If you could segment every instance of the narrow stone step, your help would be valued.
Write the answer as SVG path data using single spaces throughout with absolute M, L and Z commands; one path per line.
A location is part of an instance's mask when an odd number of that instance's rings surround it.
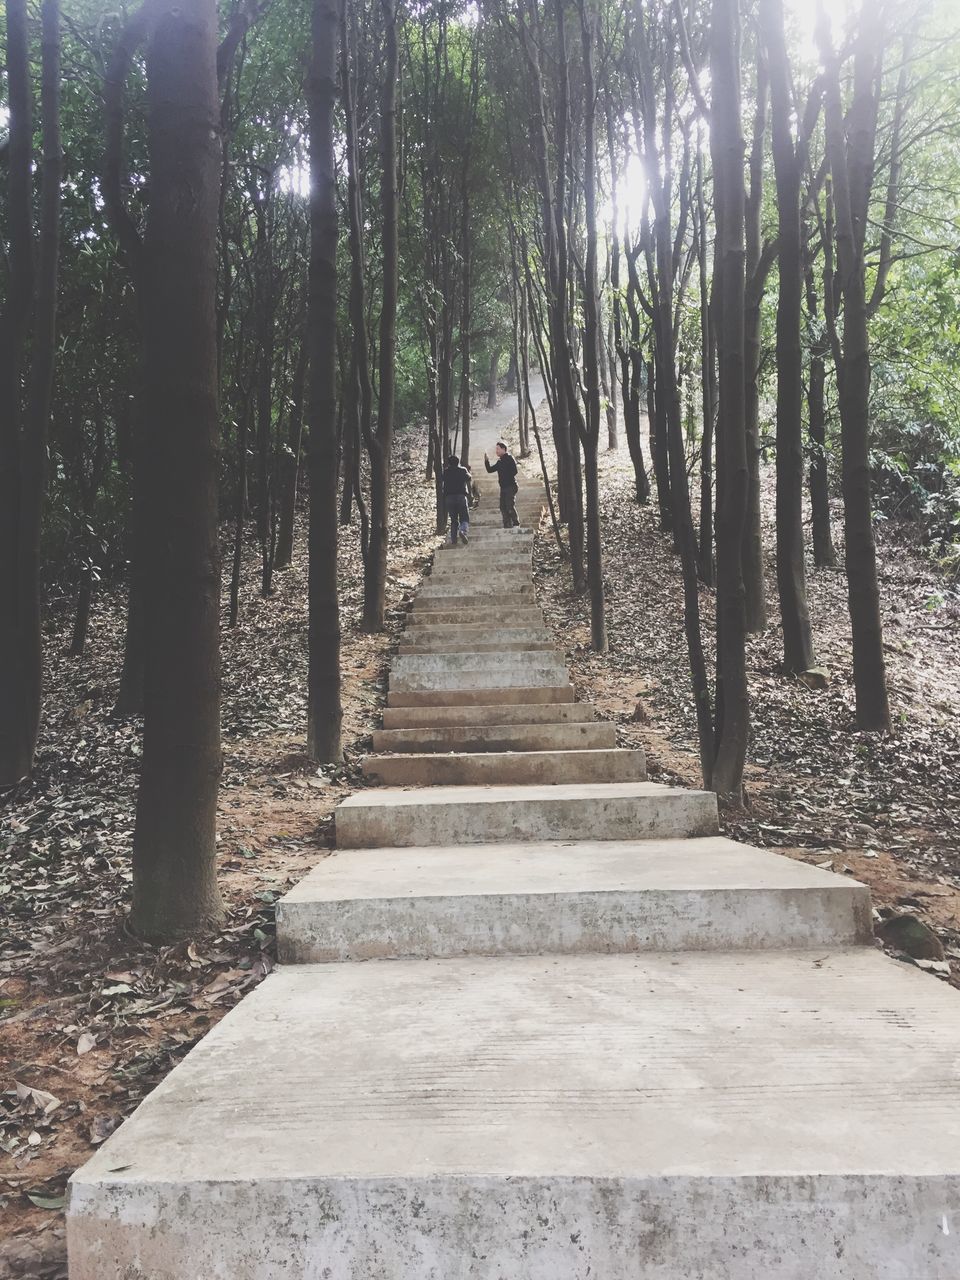
M 576 700 L 573 686 L 568 683 L 550 685 L 506 687 L 502 685 L 494 687 L 460 687 L 443 690 L 404 690 L 391 688 L 387 695 L 387 706 L 408 708 L 427 707 L 486 707 L 504 704 L 526 705 L 536 703 L 572 703 Z
M 506 957 L 283 966 L 225 1016 L 71 1179 L 67 1224 L 71 1280 L 275 1280 L 280 1276 L 337 1280 L 694 1280 L 953 1280 L 960 1272 L 960 1022 L 955 991 L 914 969 L 864 948 Z
M 463 846 L 353 850 L 326 858 L 277 904 L 277 944 L 283 964 L 482 955 L 557 954 L 848 946 L 873 942 L 870 892 L 859 882 L 717 836 L 686 840 L 495 844 L 478 851 Z
M 667 838 L 716 834 L 718 829 L 716 794 L 670 787 L 648 782 L 626 783 L 598 783 L 545 786 L 433 787 L 414 790 L 368 789 L 347 797 L 338 808 L 335 817 L 337 845 L 341 848 L 493 843 L 514 840 L 566 840 Z
M 427 728 L 410 728 L 375 730 L 373 734 L 373 750 L 378 753 L 429 752 L 563 751 L 611 748 L 616 747 L 616 727 L 612 724 L 593 721 L 584 723 L 452 724 Z
M 614 748 L 470 753 L 372 755 L 364 758 L 362 765 L 363 775 L 372 783 L 389 787 L 412 787 L 509 785 L 513 786 L 603 782 L 631 782 L 643 780 L 646 776 L 644 752 Z
M 505 705 L 417 706 L 387 706 L 383 712 L 384 730 L 430 728 L 444 726 L 518 726 L 591 723 L 596 720 L 596 710 L 591 704 L 571 701 L 566 701 Z M 606 742 L 595 745 L 612 745 Z

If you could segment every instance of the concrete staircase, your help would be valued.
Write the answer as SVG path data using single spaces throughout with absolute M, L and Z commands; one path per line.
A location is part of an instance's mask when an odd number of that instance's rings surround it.
M 615 730 L 575 697 L 534 599 L 529 531 L 503 531 L 487 506 L 474 520 L 468 548 L 442 548 L 414 606 L 392 670 L 384 722 L 363 769 L 371 784 L 340 805 L 335 852 L 277 905 L 281 967 L 206 1037 L 72 1180 L 68 1223 L 72 1280 L 705 1280 L 955 1280 L 960 1274 L 960 1012 L 954 991 L 874 950 L 868 890 L 854 881 L 720 837 L 714 795 L 647 782 L 642 751 L 617 749 Z M 524 481 L 518 504 L 525 526 L 539 517 L 540 486 Z

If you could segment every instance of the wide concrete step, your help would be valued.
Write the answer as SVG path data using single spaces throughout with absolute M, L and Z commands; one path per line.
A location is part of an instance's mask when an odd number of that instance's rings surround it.
M 482 528 L 475 530 L 478 540 L 487 547 L 496 546 L 503 549 L 505 555 L 513 551 L 529 553 L 534 545 L 535 536 L 532 530 L 517 527 L 507 530 L 492 528 Z M 444 556 L 458 556 L 466 550 L 473 550 L 474 539 L 472 537 L 465 548 L 459 544 L 453 546 L 447 539 L 437 550 L 437 554 Z
M 485 601 L 480 604 L 462 608 L 442 609 L 413 609 L 406 616 L 406 634 L 410 635 L 420 628 L 453 625 L 462 628 L 479 628 L 487 630 L 504 626 L 543 626 L 543 615 L 540 609 L 530 597 L 525 597 L 527 604 L 501 608 L 498 604 Z
M 463 688 L 472 689 L 495 682 L 506 688 L 556 687 L 566 675 L 566 670 L 562 663 L 549 662 L 542 666 L 534 664 L 532 660 L 536 655 L 529 655 L 521 668 L 504 669 L 478 665 L 461 668 L 392 671 L 389 678 L 389 691 L 401 693 L 443 692 L 458 691 Z M 487 655 L 475 655 L 478 661 Z
M 492 578 L 505 583 L 516 578 L 532 580 L 532 564 L 514 561 L 505 564 L 499 557 L 482 554 L 479 550 L 472 553 L 471 559 L 451 563 L 445 558 L 441 564 L 435 564 L 423 582 L 428 583 L 437 583 L 452 579 L 472 582 L 487 582 Z
M 856 881 L 717 836 L 687 840 L 507 844 L 486 845 L 481 856 L 464 846 L 351 850 L 325 859 L 277 904 L 277 937 L 281 962 L 295 963 L 509 954 L 712 950 L 845 946 L 870 943 L 873 937 L 870 892 Z
M 540 641 L 546 638 L 552 639 L 553 632 L 542 623 L 528 626 L 493 626 L 489 624 L 465 623 L 433 623 L 428 622 L 407 630 L 400 638 L 401 647 L 405 644 L 421 644 L 436 641 L 478 642 L 498 639 L 520 641 L 525 640 Z
M 493 843 L 514 840 L 563 840 L 668 838 L 716 834 L 719 826 L 715 793 L 668 787 L 648 782 L 510 786 L 440 786 L 413 790 L 367 789 L 346 797 L 335 813 L 337 847 L 344 848 Z
M 548 685 L 528 685 L 512 687 L 504 685 L 485 687 L 463 685 L 459 687 L 443 690 L 429 690 L 389 689 L 387 697 L 387 706 L 409 708 L 468 707 L 488 707 L 501 704 L 526 705 L 537 703 L 557 704 L 575 702 L 575 692 L 573 686 L 567 683 Z
M 559 672 L 566 672 L 565 659 L 558 653 L 540 650 L 528 657 L 522 653 L 507 653 L 502 655 L 494 653 L 399 653 L 393 658 L 392 675 L 421 671 L 460 671 L 467 670 L 497 672 L 516 672 L 519 676 L 527 667 L 544 669 L 551 668 Z
M 448 724 L 436 727 L 375 730 L 373 734 L 373 750 L 378 753 L 473 752 L 575 751 L 616 747 L 616 727 L 612 724 L 593 721 L 584 723 L 476 724 Z
M 960 1272 L 960 1021 L 955 990 L 868 948 L 522 956 L 283 966 L 227 1014 L 72 1178 L 67 1224 L 71 1280 L 320 1280 L 786 1280 L 954 1280 Z
M 517 654 L 550 651 L 554 650 L 555 641 L 551 637 L 540 639 L 512 639 L 458 643 L 450 639 L 439 638 L 411 643 L 401 643 L 398 651 L 401 655 L 408 654 L 439 653 L 506 653 Z
M 598 782 L 633 782 L 646 778 L 644 751 L 614 748 L 534 751 L 512 751 L 469 753 L 373 755 L 363 758 L 362 772 L 369 781 L 382 786 L 401 787 L 511 785 L 547 785 Z
M 528 608 L 536 605 L 532 584 L 529 591 L 503 591 L 467 589 L 452 582 L 449 589 L 423 588 L 411 605 L 411 609 L 416 615 L 438 612 L 457 612 L 489 610 L 491 615 L 516 608 Z
M 387 706 L 383 712 L 384 730 L 426 728 L 450 726 L 483 726 L 492 728 L 514 726 L 528 727 L 534 725 L 577 724 L 596 721 L 596 712 L 592 704 L 569 701 L 559 702 L 538 702 L 527 704 L 503 705 L 422 706 L 414 707 Z M 603 741 L 594 745 L 613 745 Z
M 531 527 L 522 525 L 508 529 L 491 526 L 476 527 L 471 525 L 469 531 L 470 542 L 466 545 L 471 546 L 480 541 L 486 546 L 504 547 L 510 544 L 523 547 L 532 546 L 535 535 Z M 456 554 L 463 548 L 459 545 L 453 547 L 447 540 L 440 549 Z
M 449 582 L 445 574 L 436 579 L 430 578 L 425 579 L 417 598 L 416 604 L 429 600 L 456 596 L 489 597 L 506 597 L 517 594 L 532 594 L 534 589 L 532 580 L 529 574 L 508 575 L 502 578 L 495 571 L 467 582 L 461 582 L 456 575 L 449 575 Z

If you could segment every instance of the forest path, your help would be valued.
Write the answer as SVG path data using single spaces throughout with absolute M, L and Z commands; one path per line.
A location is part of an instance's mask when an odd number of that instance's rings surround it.
M 535 599 L 530 528 L 503 530 L 492 503 L 473 518 L 470 546 L 441 548 L 414 604 L 391 674 L 384 725 L 363 768 L 374 785 L 345 799 L 337 812 L 337 851 L 278 904 L 281 967 L 217 1026 L 73 1179 L 69 1224 L 72 1279 L 269 1280 L 280 1274 L 394 1280 L 540 1280 L 708 1275 L 719 1280 L 955 1276 L 958 1272 L 960 1040 L 952 992 L 872 950 L 869 893 L 854 881 L 720 837 L 713 794 L 647 782 L 643 751 L 618 749 L 614 730 L 578 701 Z M 522 479 L 517 507 L 526 526 L 540 519 L 543 495 L 539 481 Z

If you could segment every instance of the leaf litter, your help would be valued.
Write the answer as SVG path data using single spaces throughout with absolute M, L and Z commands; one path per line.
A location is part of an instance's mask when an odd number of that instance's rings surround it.
M 894 724 L 891 736 L 855 732 L 852 656 L 842 555 L 842 512 L 835 508 L 833 528 L 842 567 L 822 570 L 807 562 L 809 601 L 818 663 L 827 670 L 826 688 L 814 689 L 783 673 L 776 584 L 773 468 L 764 466 L 762 482 L 769 629 L 748 639 L 747 658 L 753 724 L 745 773 L 748 809 L 722 814 L 723 830 L 731 837 L 855 877 L 870 885 L 880 915 L 912 912 L 939 935 L 952 963 L 950 981 L 960 986 L 960 666 L 960 596 L 949 592 L 935 566 L 922 557 L 908 527 L 881 522 L 877 534 L 887 670 Z M 536 541 L 535 574 L 541 605 L 567 656 L 578 695 L 595 703 L 602 718 L 616 722 L 621 745 L 645 747 L 651 779 L 701 786 L 683 615 L 679 559 L 659 525 L 655 498 L 644 508 L 635 503 L 632 469 L 624 440 L 619 451 L 601 453 L 601 520 L 610 652 L 601 656 L 590 650 L 589 599 L 570 592 L 569 564 L 561 560 L 551 532 Z M 708 671 L 714 668 L 715 593 L 701 587 L 700 598 Z
M 294 564 L 276 575 L 273 596 L 259 595 L 259 549 L 252 537 L 245 548 L 240 626 L 223 630 L 223 766 L 218 821 L 219 868 L 228 917 L 219 933 L 174 946 L 154 947 L 135 939 L 126 928 L 141 724 L 111 719 L 123 652 L 124 592 L 104 591 L 94 603 L 86 654 L 80 660 L 65 656 L 73 620 L 69 600 L 51 600 L 44 634 L 46 674 L 43 726 L 34 777 L 3 797 L 0 813 L 0 1032 L 4 1049 L 0 1091 L 0 1208 L 5 1228 L 0 1250 L 0 1280 L 15 1276 L 57 1280 L 66 1276 L 63 1211 L 67 1179 L 207 1031 L 275 966 L 274 902 L 331 849 L 333 809 L 350 788 L 362 784 L 358 766 L 381 708 L 404 601 L 413 595 L 434 545 L 434 490 L 411 459 L 425 455 L 425 430 L 415 426 L 397 436 L 386 633 L 371 637 L 360 632 L 363 578 L 357 523 L 341 530 L 340 563 L 345 760 L 319 770 L 305 755 L 307 576 L 304 513 L 299 514 Z

